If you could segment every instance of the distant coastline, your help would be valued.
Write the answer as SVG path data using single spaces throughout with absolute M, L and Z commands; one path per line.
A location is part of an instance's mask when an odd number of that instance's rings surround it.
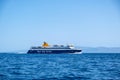
M 81 47 L 83 51 L 83 53 L 120 53 L 120 47 Z
M 77 47 L 81 49 L 82 49 L 82 53 L 120 53 L 120 47 Z M 21 53 L 19 54 L 23 53 L 27 53 L 27 48 L 26 50 L 22 50 L 8 51 L 0 51 L 0 53 Z

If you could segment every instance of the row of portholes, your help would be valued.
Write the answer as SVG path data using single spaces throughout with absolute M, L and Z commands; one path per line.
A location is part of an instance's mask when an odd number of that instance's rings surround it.
M 36 51 L 39 53 L 51 53 L 52 51 L 47 50 L 49 51 L 46 50 L 42 50 L 40 51 Z

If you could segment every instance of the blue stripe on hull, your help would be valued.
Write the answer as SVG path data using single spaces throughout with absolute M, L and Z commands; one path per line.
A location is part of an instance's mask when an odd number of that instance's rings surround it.
M 47 54 L 51 53 L 56 54 L 69 53 L 81 52 L 81 50 L 30 50 L 26 53 L 31 54 Z

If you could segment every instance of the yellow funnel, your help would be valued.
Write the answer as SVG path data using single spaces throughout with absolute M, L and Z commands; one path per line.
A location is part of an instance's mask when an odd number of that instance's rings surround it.
M 44 42 L 42 46 L 42 47 L 46 47 L 45 48 L 49 46 L 49 44 L 45 42 Z

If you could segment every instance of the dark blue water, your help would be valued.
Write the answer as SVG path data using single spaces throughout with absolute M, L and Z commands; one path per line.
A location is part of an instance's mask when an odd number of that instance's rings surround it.
M 7 54 L 1 53 L 0 56 L 0 80 L 120 80 L 120 54 L 82 54 L 50 54 L 52 55 L 44 54 L 13 54 L 11 53 Z

